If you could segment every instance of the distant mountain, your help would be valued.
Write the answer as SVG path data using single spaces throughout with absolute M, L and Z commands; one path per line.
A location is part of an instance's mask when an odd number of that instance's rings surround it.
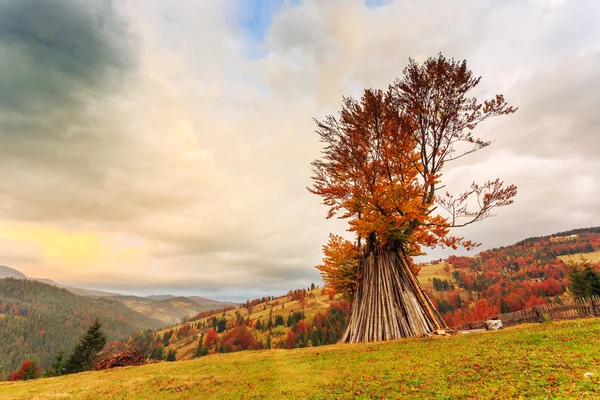
M 166 325 L 169 325 L 181 322 L 181 319 L 188 316 L 192 316 L 204 311 L 228 307 L 237 305 L 237 303 L 223 302 L 213 300 L 197 296 L 183 297 L 178 297 L 171 295 L 151 295 L 144 297 L 80 288 L 62 284 L 49 279 L 30 278 L 15 269 L 4 266 L 0 266 L 0 278 L 7 277 L 12 277 L 18 279 L 27 279 L 40 282 L 60 288 L 65 289 L 74 294 L 81 296 L 97 298 L 103 298 L 118 301 L 134 311 L 138 312 L 147 317 L 161 321 Z
M 146 297 L 128 296 L 112 296 L 111 299 L 121 302 L 133 310 L 151 318 L 161 320 L 167 325 L 179 323 L 185 317 L 192 316 L 204 311 L 228 307 L 238 305 L 235 303 L 216 301 L 195 296 L 189 297 L 176 297 L 170 296 L 162 300 L 153 300 L 164 296 L 150 296 Z
M 110 340 L 125 339 L 134 332 L 162 327 L 163 322 L 149 318 L 130 309 L 120 302 L 108 299 L 79 296 L 64 289 L 33 280 L 25 279 L 3 278 L 0 282 L 0 376 L 11 372 L 26 359 L 38 359 L 43 368 L 52 362 L 55 355 L 62 346 L 69 353 L 96 317 L 100 319 Z
M 0 278 L 12 277 L 13 278 L 23 279 L 27 277 L 26 276 L 20 272 L 14 269 L 10 268 L 6 266 L 0 266 Z
M 169 295 L 150 295 L 145 297 L 154 300 L 167 300 L 175 297 L 177 296 Z
M 65 289 L 75 294 L 82 296 L 90 297 L 103 298 L 103 297 L 107 298 L 115 296 L 121 296 L 121 294 L 115 293 L 96 290 L 91 289 L 87 289 L 70 286 L 57 283 L 50 281 L 52 285 L 60 287 Z M 39 280 L 42 281 L 48 281 L 46 280 Z

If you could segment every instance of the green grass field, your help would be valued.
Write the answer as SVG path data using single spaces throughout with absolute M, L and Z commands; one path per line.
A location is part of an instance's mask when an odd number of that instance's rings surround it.
M 441 279 L 446 279 L 452 282 L 451 276 L 451 272 L 453 269 L 450 265 L 450 272 L 444 271 L 445 262 L 433 264 L 426 265 L 422 267 L 417 277 L 420 284 L 425 288 L 433 288 L 433 284 L 432 282 L 434 277 Z
M 533 325 L 523 325 L 495 332 L 485 332 L 463 335 L 410 339 L 376 344 L 338 345 L 291 350 L 272 350 L 222 354 L 187 361 L 155 364 L 22 382 L 0 384 L 0 399 L 166 399 L 249 398 L 332 399 L 367 398 L 470 399 L 522 398 L 557 399 L 574 398 L 585 399 L 600 398 L 600 318 Z M 586 371 L 595 374 L 592 378 L 583 378 Z
M 596 263 L 600 262 L 600 250 L 596 250 L 598 251 L 587 253 L 575 253 L 577 254 L 559 256 L 558 258 L 565 262 L 569 261 L 567 260 L 572 260 L 578 263 L 580 261 L 580 257 L 582 257 L 587 261 L 591 263 Z

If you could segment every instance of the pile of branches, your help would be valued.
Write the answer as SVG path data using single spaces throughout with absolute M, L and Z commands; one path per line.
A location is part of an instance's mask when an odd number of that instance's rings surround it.
M 127 349 L 120 352 L 109 354 L 102 356 L 94 366 L 92 370 L 103 370 L 112 368 L 116 367 L 131 366 L 136 366 L 145 364 L 145 359 L 144 354 L 140 350 L 136 349 Z

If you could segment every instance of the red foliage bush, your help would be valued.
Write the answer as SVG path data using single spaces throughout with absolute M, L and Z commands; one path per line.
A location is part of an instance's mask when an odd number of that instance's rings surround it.
M 19 369 L 11 374 L 9 380 L 14 381 L 34 379 L 38 378 L 41 372 L 41 368 L 34 362 L 30 360 L 24 361 Z
M 259 349 L 260 345 L 253 335 L 250 333 L 245 325 L 235 326 L 232 330 L 228 331 L 221 336 L 220 343 L 223 349 L 229 347 L 233 350 L 234 347 L 237 350 Z
M 208 348 L 214 346 L 218 341 L 218 335 L 217 333 L 213 328 L 209 329 L 204 340 L 204 346 Z
M 137 349 L 127 349 L 120 352 L 115 353 L 111 354 L 107 354 L 101 357 L 92 369 L 97 371 L 100 370 L 111 369 L 109 368 L 128 366 L 136 366 L 145 364 L 145 358 L 143 353 Z

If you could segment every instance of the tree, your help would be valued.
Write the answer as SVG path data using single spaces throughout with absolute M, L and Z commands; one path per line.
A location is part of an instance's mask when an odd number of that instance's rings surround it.
M 177 353 L 176 349 L 168 349 L 166 355 L 166 361 L 171 362 L 176 361 L 176 357 Z
M 321 274 L 326 285 L 335 292 L 343 293 L 345 297 L 351 299 L 353 295 L 356 282 L 357 273 L 360 262 L 360 251 L 358 246 L 338 235 L 330 234 L 328 243 L 322 247 L 324 252 L 323 264 L 317 266 Z
M 64 362 L 65 364 L 64 355 L 64 348 L 60 348 L 58 352 L 55 357 L 55 361 L 50 365 L 46 372 L 46 375 L 50 377 L 63 375 L 64 371 Z
M 75 373 L 90 370 L 95 361 L 107 342 L 107 336 L 102 330 L 102 326 L 99 320 L 97 318 L 80 340 L 73 352 L 66 361 L 64 368 L 65 373 Z
M 209 329 L 204 340 L 204 346 L 208 348 L 213 346 L 217 343 L 219 338 L 217 333 L 213 328 Z
M 575 297 L 580 297 L 589 298 L 595 296 L 600 296 L 600 273 L 594 270 L 589 263 L 582 256 L 579 265 L 570 259 L 567 263 L 569 269 L 568 271 L 568 275 L 570 282 L 569 289 Z
M 354 294 L 350 322 L 342 340 L 346 342 L 365 342 L 393 339 L 429 333 L 446 325 L 416 279 L 416 268 L 411 257 L 422 253 L 422 247 L 448 246 L 454 248 L 460 245 L 470 249 L 478 244 L 450 234 L 450 229 L 467 225 L 491 217 L 493 209 L 511 204 L 516 193 L 515 185 L 504 186 L 498 179 L 479 184 L 473 183 L 468 190 L 458 195 L 438 192 L 444 188 L 441 180 L 443 168 L 450 162 L 487 147 L 491 143 L 475 137 L 471 131 L 480 123 L 490 117 L 513 113 L 516 109 L 507 105 L 501 95 L 482 103 L 467 94 L 480 82 L 467 67 L 466 62 L 449 61 L 441 55 L 419 64 L 411 59 L 402 76 L 385 90 L 366 89 L 360 101 L 345 97 L 338 118 L 329 115 L 322 121 L 316 120 L 318 134 L 325 145 L 321 157 L 312 163 L 314 185 L 308 190 L 323 198 L 323 203 L 329 207 L 328 218 L 335 216 L 349 220 L 349 231 L 356 233 L 355 247 L 358 254 L 357 272 L 351 290 Z M 327 246 L 323 265 L 318 266 L 327 282 L 333 282 L 339 290 L 349 291 L 348 284 L 338 285 L 347 268 L 344 262 L 334 261 L 328 252 L 343 247 L 331 239 Z M 351 256 L 346 263 L 352 263 Z
M 35 361 L 27 360 L 22 363 L 21 367 L 10 375 L 9 380 L 12 381 L 26 380 L 35 379 L 39 377 L 41 372 L 41 368 L 37 364 Z
M 209 350 L 208 349 L 204 344 L 204 334 L 200 336 L 197 346 L 195 354 L 196 358 L 197 357 L 205 356 L 209 354 Z

